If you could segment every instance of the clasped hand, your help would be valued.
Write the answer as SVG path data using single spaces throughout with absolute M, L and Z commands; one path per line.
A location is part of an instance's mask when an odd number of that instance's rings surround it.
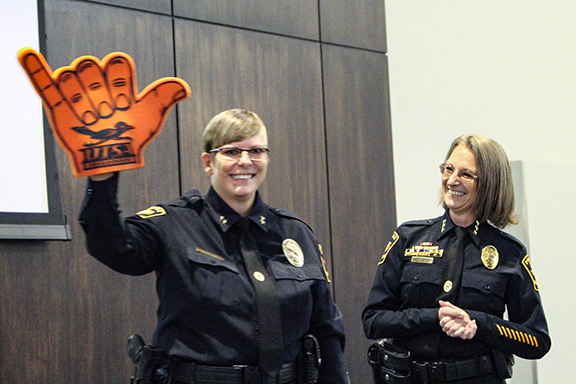
M 467 312 L 449 302 L 440 301 L 440 307 L 438 314 L 442 331 L 449 336 L 466 340 L 471 339 L 475 336 L 477 329 L 477 325 L 475 320 L 471 320 Z

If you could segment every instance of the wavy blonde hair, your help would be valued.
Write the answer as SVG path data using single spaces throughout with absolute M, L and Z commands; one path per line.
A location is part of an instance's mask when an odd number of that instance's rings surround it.
M 449 158 L 456 147 L 461 145 L 471 150 L 475 158 L 478 177 L 475 182 L 477 183 L 477 195 L 473 207 L 477 220 L 482 223 L 488 221 L 499 228 L 503 228 L 510 224 L 517 224 L 518 220 L 514 211 L 515 205 L 515 196 L 511 168 L 506 153 L 500 144 L 490 138 L 473 135 L 462 135 L 453 141 L 444 160 Z M 444 208 L 448 208 L 442 198 L 442 204 Z

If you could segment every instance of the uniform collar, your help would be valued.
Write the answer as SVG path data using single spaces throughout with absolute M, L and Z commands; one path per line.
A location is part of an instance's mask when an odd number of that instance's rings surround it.
M 204 197 L 204 201 L 206 202 L 210 216 L 220 227 L 226 233 L 235 223 L 243 217 L 234 210 L 219 196 L 215 190 L 211 187 L 208 192 Z M 258 191 L 256 193 L 254 204 L 247 218 L 266 232 L 269 232 L 269 224 L 270 214 Z
M 448 211 L 446 210 L 440 221 L 440 227 L 438 237 L 440 239 L 446 236 L 450 233 L 455 229 L 456 225 L 451 219 Z M 464 229 L 468 234 L 473 241 L 477 246 L 480 244 L 479 234 L 483 229 L 481 225 L 477 220 L 474 223 Z

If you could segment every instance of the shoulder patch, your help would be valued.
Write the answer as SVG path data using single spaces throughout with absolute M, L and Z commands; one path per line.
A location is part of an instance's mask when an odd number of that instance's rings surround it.
M 523 267 L 524 266 L 528 273 L 533 283 L 534 289 L 534 290 L 538 292 L 539 290 L 537 282 L 532 268 L 529 255 L 527 255 L 523 258 L 522 263 Z
M 323 251 L 321 244 L 318 244 L 318 248 L 320 253 L 320 256 L 325 277 L 329 284 L 330 283 L 331 283 L 329 272 L 328 273 L 326 262 L 324 258 Z
M 159 206 L 153 206 L 149 208 L 141 211 L 135 214 L 141 218 L 146 219 L 154 217 L 159 216 L 165 215 L 166 213 L 165 209 Z
M 393 247 L 396 243 L 398 241 L 399 237 L 398 233 L 395 231 L 392 236 L 386 247 L 386 248 L 378 264 L 378 265 L 383 264 L 389 252 Z

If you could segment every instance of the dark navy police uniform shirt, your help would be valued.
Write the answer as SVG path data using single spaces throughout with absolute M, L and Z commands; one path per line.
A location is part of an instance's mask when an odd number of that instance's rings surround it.
M 454 234 L 455 227 L 447 212 L 443 216 L 433 219 L 407 222 L 400 226 L 394 233 L 378 265 L 376 276 L 363 315 L 365 333 L 369 339 L 394 338 L 396 344 L 408 347 L 415 358 L 438 359 L 463 358 L 491 352 L 492 348 L 524 358 L 533 359 L 540 358 L 549 351 L 551 342 L 536 280 L 525 247 L 514 237 L 487 223 L 474 224 L 465 229 L 469 234 L 465 244 L 463 272 L 458 298 L 454 304 L 463 309 L 477 322 L 477 334 L 470 340 L 449 337 L 443 333 L 439 324 L 437 295 L 443 284 L 442 272 L 448 260 L 442 256 Z M 508 320 L 503 319 L 506 308 Z
M 80 217 L 90 254 L 114 270 L 124 274 L 139 275 L 155 272 L 157 279 L 157 293 L 159 298 L 158 319 L 153 344 L 164 349 L 169 355 L 206 365 L 229 366 L 240 364 L 256 366 L 258 362 L 258 330 L 255 293 L 244 268 L 239 248 L 240 232 L 235 223 L 242 217 L 233 210 L 211 189 L 206 196 L 200 197 L 193 191 L 176 200 L 157 205 L 125 219 L 120 218 L 116 197 L 118 180 L 117 175 L 105 181 L 97 182 L 90 181 Z M 330 286 L 324 266 L 319 243 L 309 227 L 292 213 L 267 206 L 257 194 L 255 205 L 248 217 L 252 222 L 251 229 L 268 272 L 274 278 L 281 307 L 284 349 L 283 358 L 285 362 L 294 361 L 298 352 L 299 340 L 305 333 L 312 333 L 318 338 L 321 346 L 322 360 L 319 383 L 346 383 L 343 349 L 345 339 L 341 314 L 332 299 Z M 295 259 L 291 263 L 284 252 L 282 244 L 287 239 L 293 239 L 302 249 L 303 266 Z

